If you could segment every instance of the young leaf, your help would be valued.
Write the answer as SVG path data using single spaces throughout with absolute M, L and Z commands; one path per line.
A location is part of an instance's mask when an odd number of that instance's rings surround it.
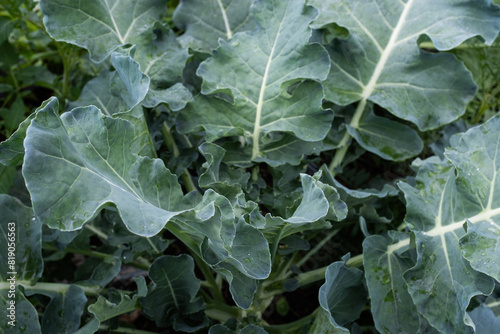
M 360 269 L 346 267 L 346 261 L 351 257 L 348 255 L 342 258 L 342 260 L 331 264 L 327 269 L 325 276 L 326 281 L 321 287 L 319 293 L 319 302 L 323 310 L 327 312 L 329 322 L 332 330 L 334 329 L 347 332 L 347 330 L 342 326 L 357 319 L 361 312 L 363 306 L 366 302 L 367 298 L 367 293 L 363 286 L 363 273 Z M 323 325 L 322 327 L 328 327 Z
M 479 305 L 481 306 L 476 307 L 473 311 L 469 312 L 469 314 L 475 326 L 475 334 L 486 334 L 493 333 L 500 328 L 500 317 L 497 317 L 489 307 L 484 304 Z
M 72 333 L 76 332 L 80 325 L 80 319 L 83 313 L 87 300 L 83 290 L 75 285 L 69 285 L 66 290 L 56 291 L 49 291 L 49 290 L 33 288 L 27 291 L 25 295 L 30 296 L 34 294 L 41 294 L 50 297 L 51 300 L 45 309 L 41 322 L 43 333 Z
M 33 334 L 40 334 L 42 333 L 40 324 L 38 320 L 39 316 L 35 308 L 26 298 L 19 287 L 15 293 L 14 306 L 11 306 L 11 298 L 8 298 L 8 288 L 2 288 L 0 290 L 0 316 L 5 320 L 0 323 L 0 332 L 6 334 L 16 334 L 20 333 Z M 0 285 L 9 284 L 0 281 Z M 14 309 L 15 314 L 11 314 L 11 309 Z
M 347 124 L 347 130 L 352 137 L 366 150 L 372 152 L 385 159 L 396 161 L 401 161 L 415 156 L 421 152 L 423 148 L 423 143 L 417 132 L 407 125 L 374 115 L 371 110 L 363 115 L 359 122 L 358 127 L 353 127 Z
M 41 106 L 38 108 L 20 124 L 17 130 L 6 140 L 0 143 L 0 163 L 6 166 L 15 166 L 19 164 L 23 160 L 24 156 L 24 151 L 23 142 L 26 135 L 26 131 L 32 120 L 36 115 L 37 112 L 45 107 L 49 102 L 49 100 L 43 102 Z
M 192 96 L 188 89 L 181 84 L 183 71 L 188 57 L 188 49 L 181 46 L 177 40 L 173 31 L 168 29 L 160 23 L 156 23 L 152 28 L 143 33 L 137 43 L 134 58 L 139 63 L 144 74 L 150 78 L 151 84 L 147 95 L 145 99 L 142 103 L 145 107 L 151 108 L 156 106 L 161 103 L 167 103 L 172 110 L 179 110 L 183 108 Z
M 198 96 L 180 115 L 178 126 L 183 133 L 202 128 L 206 129 L 208 141 L 231 135 L 241 135 L 252 140 L 251 160 L 260 158 L 264 134 L 278 131 L 292 133 L 301 140 L 312 142 L 322 140 L 330 128 L 333 117 L 332 113 L 321 109 L 323 94 L 321 85 L 313 82 L 304 82 L 289 95 L 285 93 L 292 84 L 305 79 L 324 80 L 329 67 L 327 53 L 321 45 L 308 43 L 312 30 L 307 26 L 318 15 L 315 9 L 304 5 L 303 0 L 281 1 L 274 0 L 269 2 L 256 2 L 252 9 L 252 14 L 258 25 L 254 31 L 236 34 L 229 42 L 220 41 L 220 46 L 211 57 L 200 65 L 197 74 L 203 78 L 202 94 L 230 93 L 234 101 L 230 103 L 216 97 Z
M 116 70 L 115 72 L 101 71 L 100 75 L 86 83 L 78 100 L 68 103 L 68 110 L 80 106 L 96 105 L 105 115 L 117 117 L 130 121 L 134 126 L 134 130 L 136 134 L 135 139 L 132 145 L 132 152 L 139 155 L 151 157 L 156 156 L 144 115 L 144 111 L 140 104 L 143 100 L 148 92 L 150 79 L 140 71 L 139 64 L 129 56 L 122 55 L 118 53 L 113 53 L 111 57 L 111 62 Z
M 92 60 L 96 62 L 101 62 L 117 48 L 126 44 L 133 44 L 139 35 L 153 25 L 155 21 L 159 20 L 166 11 L 166 3 L 162 0 L 130 1 L 118 0 L 88 0 L 84 2 L 77 2 L 70 0 L 40 0 L 40 6 L 44 16 L 44 24 L 51 37 L 57 40 L 74 44 L 87 49 Z
M 368 100 L 376 103 L 400 118 L 413 122 L 422 130 L 433 129 L 453 121 L 464 113 L 466 102 L 473 97 L 476 87 L 469 72 L 450 54 L 429 54 L 418 49 L 417 40 L 422 34 L 429 36 L 438 50 L 448 50 L 476 35 L 481 35 L 488 44 L 492 43 L 500 27 L 500 10 L 489 1 L 476 2 L 419 0 L 400 1 L 394 0 L 375 1 L 371 0 L 346 2 L 338 0 L 330 1 L 311 0 L 311 4 L 320 9 L 320 15 L 312 26 L 318 29 L 333 22 L 349 30 L 349 37 L 342 41 L 335 41 L 333 47 L 329 48 L 332 64 L 332 68 L 325 85 L 327 99 L 343 105 L 359 101 L 357 112 L 351 124 L 352 128 L 358 128 L 359 119 Z
M 149 275 L 154 283 L 153 287 L 148 293 L 146 297 L 140 299 L 146 314 L 157 322 L 158 326 L 167 327 L 172 320 L 172 317 L 177 313 L 183 313 L 189 304 L 193 302 L 194 298 L 200 287 L 200 282 L 194 274 L 194 261 L 190 256 L 184 254 L 177 256 L 171 256 L 167 255 L 157 258 L 149 270 Z
M 365 277 L 371 301 L 371 310 L 375 323 L 376 328 L 382 333 L 417 333 L 420 327 L 420 319 L 416 308 L 403 280 L 403 274 L 409 269 L 414 266 L 415 260 L 408 254 L 403 252 L 407 249 L 393 249 L 388 246 L 400 240 L 407 240 L 408 234 L 393 233 L 388 236 L 374 235 L 365 239 L 363 243 L 363 258 L 365 270 Z
M 88 307 L 88 311 L 95 316 L 86 325 L 79 329 L 75 334 L 95 333 L 99 327 L 100 323 L 125 313 L 135 310 L 139 302 L 139 298 L 147 296 L 147 289 L 144 277 L 140 276 L 135 279 L 135 281 L 138 287 L 138 291 L 131 297 L 120 291 L 120 299 L 118 303 L 111 302 L 102 296 L 99 296 L 96 302 Z
M 219 46 L 217 41 L 221 38 L 227 40 L 231 39 L 236 32 L 251 30 L 256 26 L 255 22 L 250 15 L 250 7 L 256 0 L 239 0 L 237 4 L 229 0 L 181 0 L 179 5 L 175 10 L 173 18 L 175 25 L 180 29 L 185 31 L 179 40 L 185 46 L 204 52 L 208 53 Z
M 0 194 L 0 219 L 1 243 L 3 246 L 0 252 L 0 281 L 5 282 L 7 278 L 13 275 L 19 280 L 27 281 L 35 283 L 37 279 L 41 277 L 43 270 L 43 262 L 41 248 L 41 230 L 42 224 L 34 217 L 32 209 L 23 205 L 20 201 L 15 198 L 5 194 Z M 9 247 L 15 248 L 15 259 L 9 261 Z M 16 274 L 9 274 L 11 272 Z

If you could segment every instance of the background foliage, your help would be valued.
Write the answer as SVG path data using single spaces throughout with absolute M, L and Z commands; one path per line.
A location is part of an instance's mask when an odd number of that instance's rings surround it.
M 499 55 L 500 8 L 490 1 L 383 0 L 343 1 L 263 0 L 90 0 L 83 2 L 68 0 L 5 0 L 0 5 L 0 221 L 2 245 L 7 245 L 8 223 L 16 222 L 16 328 L 1 321 L 0 333 L 350 333 L 493 333 L 499 331 L 500 182 Z M 7 320 L 7 247 L 0 249 L 0 316 Z

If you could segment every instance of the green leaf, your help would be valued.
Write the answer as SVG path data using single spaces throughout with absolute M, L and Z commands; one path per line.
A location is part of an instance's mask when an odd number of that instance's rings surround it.
M 89 312 L 93 314 L 101 323 L 118 315 L 132 311 L 136 309 L 136 305 L 140 297 L 146 297 L 147 293 L 147 289 L 146 284 L 144 277 L 140 276 L 135 279 L 138 289 L 137 293 L 136 293 L 131 297 L 127 295 L 120 291 L 120 299 L 118 303 L 111 302 L 102 296 L 99 296 L 98 300 L 93 304 L 88 307 Z
M 204 142 L 199 148 L 200 153 L 204 156 L 207 161 L 203 166 L 204 170 L 200 175 L 198 180 L 200 187 L 213 189 L 220 194 L 231 200 L 236 198 L 242 191 L 242 189 L 246 189 L 246 186 L 250 177 L 250 174 L 237 169 L 232 168 L 221 162 L 222 161 L 226 152 L 224 149 L 217 145 Z
M 20 201 L 15 198 L 5 194 L 0 194 L 0 210 L 2 213 L 0 217 L 1 243 L 4 247 L 0 250 L 0 281 L 4 282 L 13 275 L 19 280 L 27 281 L 33 283 L 42 276 L 43 266 L 43 261 L 41 251 L 41 224 L 33 215 L 33 210 L 23 205 Z M 15 254 L 8 254 L 13 251 Z
M 15 167 L 13 166 L 4 166 L 0 165 L 0 194 L 4 194 L 9 193 L 9 191 L 13 185 L 15 180 L 17 176 L 17 172 Z
M 208 141 L 213 141 L 219 138 L 236 135 L 243 136 L 252 142 L 251 161 L 261 157 L 261 147 L 270 142 L 264 135 L 274 132 L 287 132 L 302 140 L 312 142 L 322 140 L 330 129 L 333 116 L 331 112 L 323 110 L 321 106 L 323 95 L 322 87 L 318 83 L 305 81 L 289 93 L 291 85 L 305 79 L 324 80 L 329 68 L 327 53 L 320 44 L 307 44 L 312 30 L 307 26 L 318 15 L 315 9 L 304 5 L 303 0 L 296 0 L 284 2 L 273 0 L 268 3 L 256 2 L 252 9 L 252 14 L 258 24 L 257 30 L 237 34 L 228 42 L 220 40 L 220 46 L 210 58 L 200 64 L 197 74 L 203 78 L 202 94 L 217 94 L 211 97 L 199 95 L 181 113 L 177 124 L 181 132 L 191 132 L 201 128 L 205 129 Z M 230 102 L 220 98 L 221 94 L 231 94 Z M 234 70 L 227 71 L 228 66 Z
M 500 116 L 496 116 L 483 125 L 473 128 L 463 134 L 458 134 L 450 139 L 451 148 L 445 151 L 445 155 L 457 169 L 456 188 L 458 202 L 454 205 L 462 209 L 464 213 L 453 216 L 449 226 L 458 229 L 465 224 L 467 233 L 460 241 L 460 246 L 463 254 L 474 269 L 487 274 L 500 281 L 499 259 L 500 253 L 500 200 L 497 195 L 500 191 L 500 156 L 499 152 L 500 142 L 500 134 L 498 130 L 500 123 Z
M 26 131 L 32 120 L 36 115 L 38 111 L 46 107 L 50 100 L 48 100 L 43 102 L 41 106 L 34 111 L 31 115 L 22 122 L 20 124 L 17 130 L 6 140 L 0 143 L 0 163 L 6 166 L 16 166 L 23 160 L 24 156 L 24 151 L 23 142 L 26 135 Z
M 415 187 L 402 183 L 398 184 L 404 192 L 407 204 L 407 215 L 405 219 L 416 235 L 417 261 L 416 266 L 405 273 L 404 277 L 418 310 L 432 326 L 444 332 L 463 333 L 472 331 L 466 325 L 466 309 L 473 295 L 491 293 L 493 286 L 492 279 L 482 272 L 498 279 L 498 251 L 500 203 L 496 195 L 498 191 L 498 169 L 500 164 L 497 160 L 500 137 L 498 130 L 500 118 L 497 116 L 480 126 L 471 129 L 464 134 L 455 135 L 451 140 L 451 148 L 445 151 L 445 155 L 452 163 L 441 162 L 436 159 L 426 160 L 420 165 Z M 480 244 L 476 242 L 477 238 L 482 239 Z
M 313 324 L 312 324 L 310 330 L 309 328 L 308 334 L 349 334 L 349 331 L 343 327 L 337 325 L 333 325 L 331 321 L 332 318 L 330 312 L 322 308 L 320 308 L 319 312 L 318 312 Z
M 35 213 L 40 220 L 51 227 L 69 231 L 81 228 L 83 224 L 93 219 L 103 207 L 112 203 L 117 207 L 127 228 L 133 233 L 144 236 L 152 236 L 159 232 L 172 217 L 187 210 L 182 201 L 182 191 L 176 177 L 168 171 L 161 160 L 135 156 L 129 151 L 135 138 L 134 128 L 128 121 L 106 117 L 95 107 L 77 108 L 58 117 L 58 101 L 52 98 L 45 107 L 40 110 L 28 129 L 26 139 L 24 143 L 27 157 L 23 166 L 23 174 L 30 192 Z M 61 171 L 55 175 L 54 170 Z
M 180 38 L 180 42 L 184 45 L 199 51 L 208 53 L 219 46 L 218 42 L 219 38 L 226 40 L 230 39 L 238 32 L 250 30 L 254 29 L 256 25 L 250 14 L 250 8 L 255 0 L 240 0 L 236 5 L 233 1 L 227 0 L 181 0 L 179 5 L 175 10 L 173 18 L 175 25 L 180 29 L 186 31 Z
M 9 18 L 5 16 L 1 16 L 0 19 L 0 45 L 4 43 L 8 38 L 17 22 L 17 20 L 12 20 Z
M 169 325 L 173 316 L 177 313 L 183 313 L 189 304 L 192 303 L 200 287 L 200 282 L 194 274 L 194 261 L 190 256 L 184 254 L 177 256 L 171 256 L 167 255 L 157 258 L 149 270 L 149 275 L 155 286 L 149 291 L 146 297 L 141 298 L 141 302 L 147 315 L 156 321 L 159 326 L 165 327 Z
M 148 92 L 149 86 L 149 78 L 140 71 L 140 65 L 129 56 L 122 55 L 118 53 L 113 53 L 111 57 L 111 61 L 116 70 L 115 72 L 101 71 L 100 75 L 86 83 L 78 100 L 68 103 L 68 110 L 80 106 L 96 105 L 105 115 L 117 117 L 130 121 L 134 126 L 134 130 L 136 134 L 133 145 L 132 152 L 140 155 L 152 157 L 156 156 L 144 114 L 143 108 L 139 104 L 145 97 Z
M 111 83 L 111 87 L 112 91 L 117 91 L 120 97 L 122 98 L 129 110 L 133 108 L 144 99 L 148 91 L 150 81 L 149 77 L 140 71 L 140 65 L 128 55 L 124 55 L 117 52 L 111 53 L 111 62 L 116 71 L 116 73 L 121 80 L 113 80 Z
M 326 281 L 321 287 L 319 291 L 319 302 L 322 309 L 328 312 L 330 324 L 333 328 L 346 331 L 342 326 L 357 319 L 358 318 L 367 299 L 367 293 L 363 286 L 363 272 L 356 268 L 350 268 L 346 266 L 346 262 L 350 257 L 350 255 L 346 255 L 339 261 L 328 266 L 325 276 Z
M 25 110 L 26 108 L 22 98 L 20 95 L 17 95 L 16 98 L 9 109 L 0 109 L 0 116 L 3 120 L 3 125 L 9 134 L 17 129 L 19 125 L 25 118 Z
M 251 324 L 246 326 L 243 328 L 239 330 L 233 330 L 221 324 L 217 324 L 219 325 L 212 326 L 209 331 L 208 333 L 211 334 L 265 334 L 269 333 L 265 331 L 262 327 Z
M 188 89 L 181 84 L 183 71 L 187 60 L 189 56 L 187 48 L 184 48 L 179 44 L 173 31 L 167 28 L 160 23 L 156 23 L 152 28 L 141 35 L 136 48 L 134 59 L 139 63 L 144 74 L 148 76 L 151 82 L 148 93 L 145 99 L 142 103 L 145 107 L 151 108 L 156 106 L 161 103 L 167 103 L 172 110 L 179 110 L 185 107 L 186 103 L 193 97 Z
M 50 297 L 50 302 L 46 307 L 41 322 L 43 333 L 50 333 L 59 334 L 76 332 L 80 326 L 80 320 L 87 302 L 87 299 L 82 289 L 74 285 L 69 285 L 67 290 L 59 291 L 53 291 L 42 289 L 33 288 L 26 292 L 27 297 L 36 294 L 41 294 Z
M 40 324 L 38 320 L 38 315 L 37 311 L 31 303 L 26 298 L 19 288 L 15 294 L 15 298 L 13 300 L 8 294 L 8 289 L 0 288 L 0 315 L 3 320 L 0 325 L 0 332 L 3 334 L 16 334 L 20 333 L 31 334 L 40 334 L 42 333 Z M 12 309 L 16 314 L 11 314 Z M 16 302 L 11 305 L 11 301 Z
M 417 155 L 423 150 L 423 143 L 417 132 L 410 127 L 401 123 L 393 121 L 383 117 L 375 116 L 371 110 L 370 112 L 364 114 L 360 120 L 357 128 L 347 125 L 347 130 L 352 137 L 366 150 L 372 152 L 385 159 L 395 161 L 402 161 Z
M 87 49 L 92 60 L 100 63 L 116 49 L 121 46 L 134 43 L 139 35 L 153 25 L 155 21 L 160 20 L 166 11 L 166 1 L 160 0 L 131 1 L 117 0 L 88 0 L 83 3 L 70 0 L 41 0 L 40 5 L 44 16 L 43 21 L 48 33 L 54 39 L 74 44 Z
M 122 265 L 119 257 L 123 251 L 123 249 L 119 249 L 106 247 L 99 247 L 96 251 L 107 254 L 112 254 L 113 250 L 115 251 L 115 259 L 103 261 L 102 259 L 92 258 L 87 258 L 83 264 L 78 267 L 75 273 L 75 279 L 79 285 L 98 286 L 105 288 L 119 273 Z
M 390 245 L 401 240 L 405 240 L 409 235 L 402 233 L 396 233 L 392 232 L 389 236 L 374 235 L 365 239 L 363 243 L 363 259 L 365 270 L 365 277 L 371 301 L 371 310 L 376 328 L 382 333 L 417 333 L 420 326 L 420 321 L 416 306 L 414 304 L 410 294 L 407 290 L 406 284 L 403 279 L 403 275 L 406 271 L 414 266 L 415 261 L 407 252 L 405 255 L 406 248 L 392 249 Z
M 486 334 L 493 333 L 500 328 L 500 317 L 496 317 L 492 310 L 487 306 L 485 304 L 481 304 L 481 305 L 472 310 L 469 314 L 475 326 L 475 333 L 480 334 Z
M 417 39 L 422 35 L 426 35 L 431 39 L 438 50 L 449 50 L 466 40 L 480 34 L 487 44 L 491 44 L 498 33 L 500 26 L 500 10 L 489 1 L 462 2 L 458 0 L 440 1 L 427 0 L 423 1 L 412 0 L 405 2 L 394 0 L 375 1 L 365 0 L 361 2 L 329 1 L 311 0 L 311 4 L 319 8 L 320 15 L 311 27 L 320 28 L 333 22 L 349 30 L 349 37 L 344 40 L 335 40 L 329 50 L 332 63 L 332 68 L 325 84 L 326 99 L 344 105 L 359 101 L 357 117 L 361 116 L 367 101 L 371 101 L 385 108 L 398 117 L 413 122 L 422 130 L 434 129 L 455 120 L 465 112 L 465 105 L 475 94 L 476 87 L 469 72 L 450 54 L 431 54 L 421 51 L 417 45 Z M 355 119 L 350 125 L 357 130 L 359 119 Z
M 308 155 L 313 154 L 317 155 L 322 151 L 332 149 L 336 147 L 324 143 L 323 141 L 315 141 L 313 142 L 302 140 L 291 134 L 278 132 L 271 132 L 262 138 L 262 143 L 260 147 L 260 156 L 253 160 L 256 162 L 264 162 L 273 167 L 282 166 L 286 164 L 297 165 Z M 243 147 L 240 141 L 235 142 L 220 144 L 226 151 L 224 162 L 240 166 L 244 166 L 248 164 L 252 156 L 252 146 L 248 145 Z

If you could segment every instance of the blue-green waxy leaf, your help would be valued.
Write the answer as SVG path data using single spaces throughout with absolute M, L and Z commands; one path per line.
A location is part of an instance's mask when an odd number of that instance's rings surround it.
M 401 161 L 415 156 L 421 152 L 423 148 L 423 143 L 416 131 L 410 127 L 401 123 L 390 120 L 382 117 L 376 116 L 371 111 L 365 113 L 359 122 L 358 127 L 355 128 L 347 125 L 347 130 L 352 137 L 366 150 L 372 152 L 385 159 L 396 161 Z
M 86 83 L 78 100 L 68 103 L 68 109 L 81 106 L 82 107 L 93 105 L 97 106 L 105 115 L 116 117 L 127 120 L 133 124 L 136 135 L 131 151 L 136 154 L 151 157 L 155 157 L 155 153 L 145 118 L 143 109 L 140 104 L 145 98 L 148 92 L 150 79 L 140 71 L 140 65 L 128 55 L 124 55 L 117 53 L 113 53 L 111 57 L 111 62 L 115 69 L 114 73 L 103 70 L 98 77 L 93 79 Z
M 467 232 L 459 242 L 464 256 L 475 270 L 485 273 L 499 281 L 500 277 L 500 200 L 499 196 L 500 192 L 500 135 L 499 131 L 500 123 L 500 118 L 496 116 L 482 125 L 472 129 L 463 134 L 458 134 L 452 137 L 450 141 L 451 147 L 445 151 L 445 156 L 450 160 L 457 170 L 457 189 L 460 207 L 466 214 L 454 217 L 454 226 L 466 224 L 465 228 Z
M 236 135 L 242 136 L 252 144 L 249 160 L 265 159 L 261 147 L 274 141 L 265 136 L 273 132 L 287 132 L 304 141 L 313 142 L 322 140 L 330 129 L 333 116 L 331 112 L 322 109 L 323 88 L 317 82 L 304 82 L 292 92 L 287 91 L 293 83 L 308 79 L 320 81 L 325 79 L 329 68 L 328 55 L 320 44 L 307 44 L 312 33 L 308 25 L 317 16 L 317 12 L 313 7 L 305 6 L 303 0 L 281 1 L 257 1 L 252 8 L 252 16 L 257 23 L 257 28 L 250 32 L 237 33 L 230 41 L 219 40 L 220 47 L 215 50 L 210 58 L 200 64 L 197 74 L 203 78 L 202 94 L 216 94 L 216 96 L 199 96 L 182 111 L 178 120 L 178 127 L 183 132 L 195 131 L 201 128 L 205 129 L 208 141 L 213 141 L 218 138 Z M 221 94 L 230 94 L 229 98 L 221 100 Z
M 404 254 L 405 248 L 392 249 L 390 245 L 401 240 L 405 240 L 408 236 L 407 234 L 399 233 L 388 236 L 374 235 L 365 239 L 363 243 L 363 259 L 365 270 L 365 277 L 371 301 L 371 309 L 376 327 L 380 333 L 417 333 L 420 326 L 420 319 L 416 308 L 403 280 L 403 274 L 409 269 L 414 266 L 415 262 L 409 254 Z
M 159 232 L 171 218 L 187 209 L 182 203 L 182 191 L 176 177 L 167 170 L 161 160 L 136 156 L 129 151 L 135 138 L 134 128 L 130 122 L 105 116 L 94 106 L 73 109 L 59 117 L 57 99 L 51 99 L 44 109 L 40 110 L 28 129 L 25 141 L 26 157 L 23 167 L 23 173 L 32 201 L 35 214 L 41 221 L 52 227 L 64 230 L 76 230 L 97 215 L 101 208 L 112 203 L 116 206 L 127 228 L 134 233 L 143 236 L 152 236 Z
M 219 46 L 217 41 L 221 38 L 227 40 L 232 38 L 235 33 L 248 30 L 252 30 L 257 25 L 250 15 L 250 7 L 256 0 L 239 0 L 237 3 L 230 0 L 181 0 L 179 5 L 175 10 L 173 18 L 175 24 L 180 30 L 185 30 L 184 34 L 180 37 L 180 42 L 185 46 L 204 52 L 208 53 Z
M 154 284 L 153 288 L 149 291 L 147 296 L 141 299 L 141 303 L 144 308 L 144 312 L 150 317 L 156 321 L 159 326 L 165 327 L 169 325 L 174 315 L 178 313 L 183 313 L 190 303 L 192 303 L 200 287 L 200 282 L 196 277 L 194 273 L 194 261 L 190 256 L 183 254 L 178 256 L 163 256 L 155 260 L 149 271 L 149 275 Z
M 96 302 L 88 307 L 88 311 L 95 316 L 87 324 L 78 330 L 75 334 L 81 334 L 94 333 L 98 330 L 100 323 L 125 313 L 130 312 L 136 309 L 139 302 L 139 298 L 147 296 L 147 286 L 144 277 L 140 276 L 134 280 L 138 287 L 138 291 L 131 297 L 123 292 L 119 292 L 119 301 L 115 303 L 110 301 L 103 296 L 99 296 Z
M 17 171 L 15 167 L 13 166 L 4 166 L 0 165 L 0 194 L 4 194 L 9 193 L 9 191 L 13 185 L 15 180 L 17 176 Z
M 83 2 L 68 0 L 41 0 L 40 4 L 44 17 L 44 24 L 48 32 L 54 39 L 74 44 L 85 48 L 89 51 L 92 61 L 101 62 L 117 48 L 127 44 L 133 44 L 139 35 L 150 27 L 166 13 L 166 0 L 131 1 L 121 0 L 88 0 Z
M 243 328 L 239 330 L 233 330 L 221 324 L 217 324 L 217 325 L 211 327 L 208 333 L 211 334 L 265 334 L 269 333 L 262 328 L 262 327 L 251 324 L 252 325 L 248 325 Z
M 174 32 L 170 30 L 160 23 L 156 23 L 152 28 L 144 32 L 137 41 L 134 58 L 140 65 L 143 73 L 149 77 L 151 82 L 147 96 L 142 102 L 143 106 L 150 108 L 162 103 L 167 103 L 172 110 L 181 110 L 192 97 L 188 89 L 181 84 L 183 71 L 188 57 L 188 49 L 181 46 L 177 40 Z
M 336 330 L 340 333 L 348 333 L 348 330 L 342 326 L 357 319 L 361 312 L 363 306 L 366 302 L 367 298 L 367 294 L 363 284 L 363 272 L 356 268 L 350 268 L 346 266 L 346 261 L 350 258 L 347 254 L 343 259 L 328 266 L 325 276 L 326 281 L 321 287 L 319 291 L 319 302 L 322 309 L 327 312 L 327 317 L 330 327 L 325 324 L 318 325 L 319 328 L 332 331 Z M 320 317 L 318 321 L 322 322 L 326 319 Z M 317 331 L 309 334 L 320 333 L 320 332 Z
M 87 302 L 87 298 L 83 290 L 79 287 L 75 285 L 69 285 L 67 290 L 56 291 L 52 291 L 48 289 L 42 289 L 32 288 L 26 291 L 26 295 L 30 296 L 34 294 L 43 294 L 51 299 L 49 303 L 46 307 L 41 321 L 42 333 L 75 333 L 80 326 L 80 320 Z
M 484 334 L 495 333 L 500 327 L 500 317 L 495 316 L 492 310 L 485 304 L 481 304 L 481 305 L 477 307 L 469 313 L 471 318 L 474 323 L 475 329 L 475 334 Z
M 200 187 L 206 188 L 210 187 L 230 200 L 236 199 L 236 198 L 246 186 L 250 177 L 250 174 L 237 169 L 234 169 L 222 163 L 226 151 L 218 145 L 211 143 L 203 143 L 199 148 L 200 153 L 204 156 L 207 161 L 203 166 L 204 170 L 200 175 L 198 180 Z
M 42 333 L 40 324 L 38 320 L 39 317 L 36 309 L 26 298 L 19 287 L 14 296 L 8 294 L 8 289 L 4 289 L 3 286 L 0 290 L 0 316 L 4 319 L 0 324 L 0 332 L 3 334 L 16 334 L 20 333 L 31 334 L 40 334 Z M 7 283 L 1 282 L 2 285 Z M 11 303 L 15 301 L 15 305 Z
M 23 205 L 20 201 L 15 198 L 5 194 L 0 194 L 0 230 L 1 234 L 0 241 L 2 248 L 0 251 L 0 281 L 4 282 L 13 275 L 19 280 L 33 283 L 41 276 L 43 269 L 43 261 L 41 251 L 41 232 L 42 224 L 34 217 L 32 209 Z
M 35 116 L 39 109 L 43 109 L 49 101 L 44 101 L 40 107 L 38 108 L 20 124 L 17 130 L 6 140 L 0 143 L 0 163 L 6 166 L 15 166 L 21 163 L 24 157 L 24 151 L 23 142 L 26 135 L 26 131 L 32 120 Z
M 473 97 L 476 87 L 469 72 L 451 54 L 432 54 L 421 51 L 418 47 L 417 41 L 421 35 L 428 35 L 438 50 L 449 50 L 466 40 L 480 34 L 488 45 L 492 43 L 500 28 L 500 10 L 489 1 L 472 1 L 450 0 L 445 1 L 423 0 L 400 1 L 396 0 L 332 1 L 311 0 L 310 4 L 318 8 L 320 14 L 312 27 L 319 28 L 334 23 L 349 30 L 349 37 L 344 40 L 335 40 L 329 50 L 332 63 L 332 68 L 325 84 L 326 99 L 344 105 L 359 101 L 359 108 L 362 113 L 367 101 L 372 101 L 385 108 L 398 117 L 415 123 L 421 130 L 433 129 L 453 121 L 464 113 L 466 102 Z M 353 127 L 358 127 L 355 120 Z
M 490 294 L 493 288 L 492 277 L 499 279 L 498 260 L 498 241 L 500 237 L 500 201 L 498 197 L 498 169 L 500 164 L 497 160 L 500 140 L 498 129 L 500 125 L 500 118 L 496 116 L 483 125 L 471 129 L 463 134 L 455 135 L 450 142 L 451 147 L 444 152 L 449 161 L 442 162 L 437 159 L 429 159 L 421 163 L 414 187 L 400 182 L 400 188 L 404 191 L 407 204 L 407 214 L 405 220 L 413 231 L 416 239 L 417 262 L 415 266 L 404 273 L 406 283 L 419 312 L 434 328 L 447 333 L 467 333 L 472 332 L 466 312 L 470 299 L 477 294 Z M 390 247 L 394 249 L 405 244 L 402 240 L 397 244 Z
M 43 263 L 41 251 L 41 223 L 34 219 L 32 209 L 23 205 L 20 201 L 6 194 L 0 194 L 0 229 L 2 250 L 0 248 L 0 315 L 3 320 L 0 325 L 0 333 L 13 334 L 21 332 L 37 334 L 41 333 L 37 311 L 25 297 L 19 286 L 14 286 L 21 281 L 25 284 L 33 283 L 41 276 L 43 269 Z M 14 284 L 11 289 L 11 283 Z

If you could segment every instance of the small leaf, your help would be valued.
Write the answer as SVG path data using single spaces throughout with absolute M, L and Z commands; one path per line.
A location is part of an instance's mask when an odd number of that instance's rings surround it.
M 46 307 L 41 322 L 43 333 L 73 333 L 77 331 L 80 326 L 80 320 L 84 310 L 87 300 L 83 290 L 75 285 L 70 285 L 66 291 L 53 291 L 42 289 L 33 288 L 26 292 L 27 297 L 36 294 L 41 294 L 50 297 L 50 302 Z
M 416 131 L 404 124 L 390 120 L 386 118 L 375 116 L 371 111 L 365 113 L 359 123 L 358 127 L 354 128 L 348 125 L 347 129 L 351 136 L 365 149 L 385 159 L 395 161 L 402 161 L 417 155 L 423 150 L 423 143 Z
M 475 334 L 488 334 L 493 333 L 500 328 L 500 317 L 496 317 L 492 310 L 487 306 L 485 304 L 481 304 L 481 305 L 472 310 L 469 314 L 475 326 Z
M 414 266 L 415 260 L 408 254 L 404 254 L 405 248 L 392 246 L 391 245 L 407 238 L 408 234 L 398 233 L 393 233 L 388 236 L 374 235 L 365 239 L 363 243 L 363 259 L 365 270 L 365 277 L 371 301 L 371 310 L 375 323 L 376 328 L 382 333 L 417 333 L 420 326 L 420 321 L 417 309 L 407 289 L 406 284 L 403 279 L 403 275 L 406 271 Z
M 167 327 L 176 313 L 182 313 L 188 305 L 192 302 L 200 287 L 200 282 L 194 274 L 194 261 L 190 256 L 184 254 L 177 256 L 171 256 L 167 255 L 157 258 L 149 270 L 149 275 L 154 284 L 153 288 L 149 291 L 147 296 L 141 299 L 141 303 L 144 308 L 144 312 L 150 317 L 155 320 L 158 325 L 162 327 Z
M 326 281 L 321 287 L 319 293 L 319 302 L 322 309 L 328 312 L 328 318 L 331 326 L 335 329 L 348 332 L 345 328 L 340 327 L 355 320 L 359 317 L 363 306 L 366 302 L 367 298 L 367 293 L 363 286 L 363 273 L 360 269 L 346 267 L 346 261 L 351 257 L 348 255 L 343 257 L 342 261 L 336 262 L 328 266 L 325 276 Z
M 43 263 L 41 247 L 41 230 L 42 224 L 34 217 L 32 209 L 23 205 L 20 201 L 15 198 L 5 194 L 0 194 L 0 216 L 1 244 L 5 246 L 0 250 L 0 281 L 4 281 L 12 275 L 16 276 L 16 280 L 23 280 L 35 283 L 37 279 L 41 277 L 43 269 Z M 8 252 L 10 248 L 15 250 L 14 256 Z
M 36 309 L 26 298 L 20 289 L 18 287 L 13 300 L 8 294 L 9 289 L 1 287 L 0 292 L 0 315 L 3 320 L 0 324 L 0 332 L 4 334 L 16 334 L 20 333 L 33 334 L 40 334 L 42 333 L 40 324 L 38 319 L 39 317 Z M 7 284 L 2 282 L 1 284 Z M 13 304 L 10 302 L 16 302 Z

